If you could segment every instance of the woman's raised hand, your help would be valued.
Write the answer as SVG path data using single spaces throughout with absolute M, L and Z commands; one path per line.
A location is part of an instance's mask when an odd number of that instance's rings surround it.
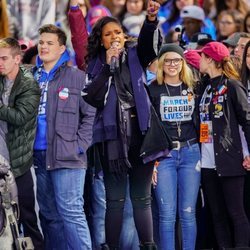
M 158 12 L 160 7 L 160 5 L 157 1 L 151 0 L 149 0 L 148 3 L 147 9 L 147 13 L 149 21 L 155 21 L 157 17 Z

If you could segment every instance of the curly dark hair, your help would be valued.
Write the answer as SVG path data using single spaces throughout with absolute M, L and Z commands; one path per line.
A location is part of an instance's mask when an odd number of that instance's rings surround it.
M 122 27 L 122 26 L 119 20 L 113 17 L 107 16 L 100 18 L 95 24 L 93 27 L 92 31 L 89 36 L 88 39 L 87 54 L 85 60 L 86 58 L 86 62 L 90 62 L 88 61 L 96 57 L 104 48 L 102 45 L 101 37 L 102 35 L 102 30 L 105 25 L 111 22 L 115 23 Z
M 241 73 L 241 80 L 244 86 L 247 87 L 247 82 L 250 78 L 250 71 L 248 67 L 247 68 L 246 60 L 248 48 L 250 47 L 250 41 L 248 41 L 246 45 L 245 45 L 242 62 Z

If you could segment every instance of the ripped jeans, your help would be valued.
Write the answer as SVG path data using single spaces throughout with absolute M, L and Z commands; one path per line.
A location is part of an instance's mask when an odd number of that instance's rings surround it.
M 175 233 L 176 211 L 178 207 L 178 217 L 179 217 L 182 230 L 182 249 L 187 250 L 194 250 L 195 246 L 197 230 L 196 223 L 196 217 L 195 212 L 198 192 L 200 184 L 200 151 L 198 143 L 189 146 L 183 147 L 178 150 L 172 150 L 170 153 L 172 156 L 161 161 L 157 169 L 158 171 L 158 176 L 157 184 L 154 190 L 156 199 L 159 209 L 159 228 L 161 245 L 163 250 L 171 250 L 175 249 Z

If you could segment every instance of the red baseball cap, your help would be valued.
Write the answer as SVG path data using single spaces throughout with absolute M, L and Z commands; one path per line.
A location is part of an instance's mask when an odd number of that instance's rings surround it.
M 201 57 L 199 53 L 195 50 L 187 50 L 185 51 L 184 52 L 184 58 L 186 59 L 187 63 L 188 63 L 194 67 L 195 68 L 199 70 L 200 60 Z
M 203 48 L 199 50 L 195 50 L 199 53 L 203 53 L 211 58 L 215 61 L 220 62 L 226 57 L 229 57 L 230 55 L 230 53 L 228 49 L 225 45 L 220 42 L 208 42 Z

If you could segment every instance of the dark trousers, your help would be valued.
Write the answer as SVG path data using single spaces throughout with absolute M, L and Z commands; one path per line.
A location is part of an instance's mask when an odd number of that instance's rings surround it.
M 218 177 L 217 172 L 212 169 L 202 169 L 202 184 L 204 192 L 206 196 L 209 207 L 211 212 L 214 228 L 215 235 L 220 249 L 224 248 L 237 247 L 246 247 L 249 245 L 250 233 L 250 229 L 248 221 L 245 213 L 243 201 L 244 176 L 228 177 Z
M 139 240 L 142 242 L 153 242 L 153 228 L 151 208 L 151 181 L 153 166 L 151 165 L 149 166 L 140 166 L 129 170 L 127 174 L 123 172 L 123 174 L 118 177 L 111 173 L 104 170 L 104 181 L 106 193 L 106 200 L 107 204 L 105 220 L 106 242 L 111 246 L 118 246 L 122 226 L 123 216 L 123 211 L 125 202 L 127 186 L 127 180 L 129 179 L 130 192 L 130 196 L 133 208 L 133 212 L 135 223 L 136 228 L 138 233 Z M 128 173 L 129 177 L 130 178 L 126 178 Z
M 33 188 L 34 183 L 32 178 L 31 171 L 29 170 L 23 175 L 17 178 L 16 177 L 16 182 L 18 190 L 18 196 L 20 212 L 20 219 L 19 221 L 21 225 L 22 223 L 23 228 L 23 232 L 25 237 L 31 237 L 33 243 L 35 248 L 35 250 L 44 250 L 44 243 L 42 235 L 38 227 L 37 220 L 37 216 L 35 210 L 35 200 Z
M 153 227 L 151 207 L 151 182 L 153 170 L 153 163 L 151 163 L 144 165 L 140 156 L 140 149 L 143 138 L 139 129 L 137 119 L 132 119 L 131 124 L 131 129 L 132 133 L 129 142 L 128 159 L 132 167 L 121 170 L 123 171 L 115 172 L 111 171 L 109 166 L 107 146 L 102 144 L 98 145 L 100 155 L 100 159 L 104 174 L 104 182 L 106 194 L 106 212 L 105 221 L 106 243 L 112 247 L 118 247 L 119 243 L 119 239 L 122 227 L 123 217 L 123 211 L 125 202 L 127 186 L 127 180 L 129 180 L 130 196 L 132 204 L 135 224 L 140 242 L 142 243 L 149 242 L 153 242 Z
M 247 170 L 247 175 L 245 176 L 244 193 L 244 203 L 246 214 L 248 218 L 249 224 L 250 222 L 250 172 L 248 171 Z

